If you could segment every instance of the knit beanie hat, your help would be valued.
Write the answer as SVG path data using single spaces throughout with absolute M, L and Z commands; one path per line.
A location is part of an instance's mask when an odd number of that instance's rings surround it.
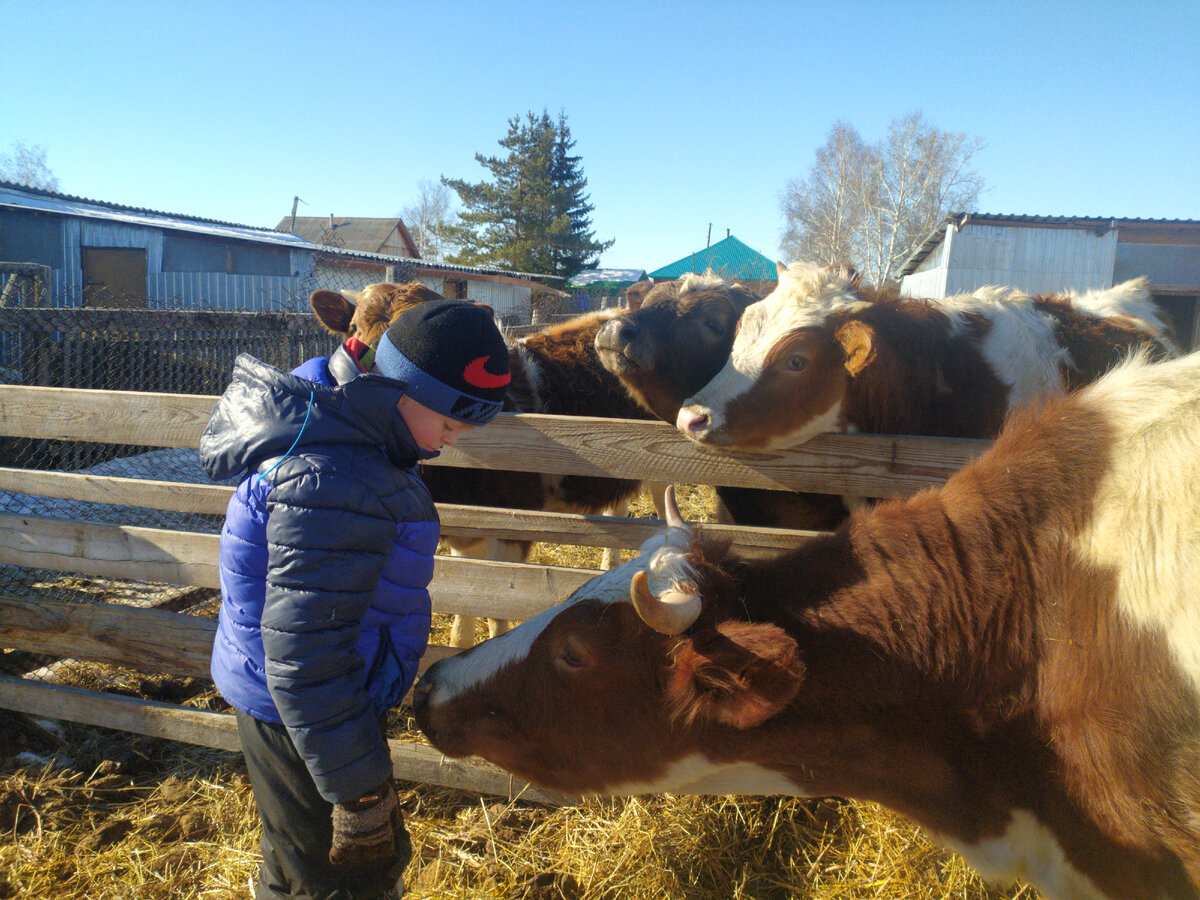
M 444 415 L 472 425 L 485 425 L 500 411 L 510 379 L 507 346 L 492 317 L 483 309 L 471 303 L 453 300 L 438 300 L 422 303 L 400 314 L 382 337 L 375 353 L 374 365 L 380 374 L 406 382 L 408 386 L 407 395 L 419 403 Z

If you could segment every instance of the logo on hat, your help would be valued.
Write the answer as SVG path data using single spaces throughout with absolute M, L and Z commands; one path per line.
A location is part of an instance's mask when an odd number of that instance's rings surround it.
M 506 386 L 511 380 L 510 372 L 506 370 L 502 375 L 497 375 L 487 371 L 485 366 L 489 358 L 488 356 L 482 356 L 470 362 L 464 369 L 462 376 L 467 383 L 473 386 L 486 389 L 491 389 Z

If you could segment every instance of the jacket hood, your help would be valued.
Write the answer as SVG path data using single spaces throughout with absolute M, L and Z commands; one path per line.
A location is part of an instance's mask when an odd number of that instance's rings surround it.
M 235 360 L 231 383 L 219 399 L 200 441 L 200 458 L 210 477 L 218 481 L 256 470 L 263 461 L 316 444 L 379 445 L 395 466 L 410 466 L 422 456 L 396 407 L 407 386 L 403 382 L 374 374 L 363 374 L 337 386 L 321 384 L 274 368 L 245 353 Z

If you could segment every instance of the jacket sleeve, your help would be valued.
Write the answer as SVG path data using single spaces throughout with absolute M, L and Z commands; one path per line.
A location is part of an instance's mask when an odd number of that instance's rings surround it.
M 276 483 L 268 496 L 268 569 L 261 629 L 267 685 L 285 726 L 323 797 L 333 803 L 352 799 L 382 782 L 391 772 L 390 754 L 364 683 L 365 663 L 355 646 L 395 534 L 395 524 L 371 488 L 356 477 L 340 474 L 334 465 L 314 466 L 302 460 L 289 460 L 269 477 Z

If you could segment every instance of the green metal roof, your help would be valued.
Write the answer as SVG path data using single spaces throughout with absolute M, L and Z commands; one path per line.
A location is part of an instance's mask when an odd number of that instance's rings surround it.
M 688 273 L 702 273 L 710 269 L 715 273 L 727 279 L 760 280 L 777 280 L 777 271 L 775 262 L 734 237 L 730 236 L 702 250 L 695 252 L 659 269 L 648 273 L 649 277 L 656 279 L 676 278 Z

